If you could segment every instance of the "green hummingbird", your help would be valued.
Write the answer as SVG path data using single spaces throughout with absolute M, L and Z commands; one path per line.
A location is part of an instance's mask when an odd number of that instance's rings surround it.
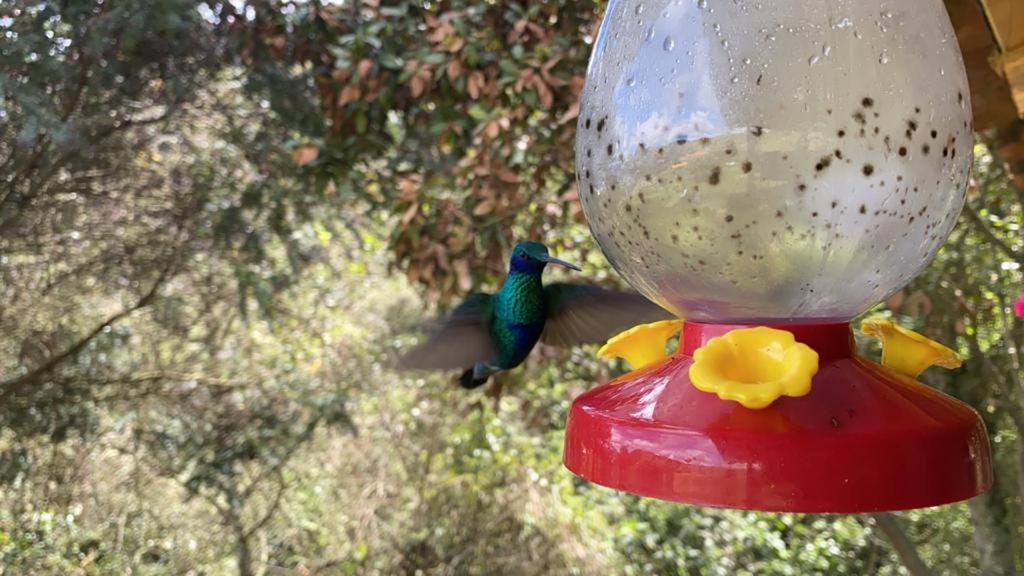
M 459 382 L 466 389 L 481 387 L 493 374 L 519 366 L 539 341 L 560 347 L 603 342 L 620 331 L 634 325 L 671 317 L 666 311 L 637 294 L 613 291 L 582 284 L 562 283 L 542 284 L 542 273 L 548 263 L 579 271 L 580 267 L 551 256 L 544 244 L 525 240 L 517 244 L 512 252 L 507 279 L 497 294 L 476 293 L 469 296 L 448 315 L 435 321 L 433 330 L 425 341 L 404 355 L 397 366 L 405 370 L 438 370 L 463 369 Z

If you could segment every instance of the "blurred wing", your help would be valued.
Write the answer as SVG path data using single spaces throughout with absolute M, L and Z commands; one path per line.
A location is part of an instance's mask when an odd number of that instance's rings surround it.
M 426 341 L 412 349 L 399 359 L 398 366 L 399 370 L 443 370 L 468 368 L 477 362 L 485 362 L 494 359 L 495 353 L 488 327 L 492 313 L 492 295 L 479 293 L 470 296 L 448 315 L 435 321 Z
M 595 286 L 561 283 L 554 283 L 545 287 L 545 302 L 547 309 L 547 317 L 542 339 L 547 344 L 563 347 L 591 343 L 602 343 L 618 333 L 636 325 L 672 318 L 671 314 L 638 294 L 606 290 Z

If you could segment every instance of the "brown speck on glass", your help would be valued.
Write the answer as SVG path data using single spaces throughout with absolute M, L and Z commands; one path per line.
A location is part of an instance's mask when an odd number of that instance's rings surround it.
M 763 133 L 763 128 L 760 126 L 754 126 L 750 128 L 750 133 L 756 137 L 760 137 Z
M 591 119 L 589 118 L 588 117 L 585 121 L 585 129 L 590 129 L 591 125 Z
M 607 118 L 603 118 L 597 122 L 597 130 L 599 133 L 603 131 L 605 125 L 606 119 Z
M 839 131 L 838 129 L 837 135 L 840 139 L 841 138 L 845 137 L 846 133 L 846 131 L 842 129 L 840 129 Z
M 901 157 L 905 157 L 907 154 L 907 149 L 905 146 L 901 146 L 898 150 L 898 153 Z
M 867 209 L 865 204 L 862 204 L 859 209 L 860 214 L 866 214 Z
M 927 156 L 930 152 L 930 147 L 927 143 L 922 146 L 922 153 Z
M 866 176 L 871 176 L 874 172 L 874 168 L 872 164 L 865 164 L 862 169 L 863 174 Z
M 719 184 L 721 177 L 721 168 L 717 166 L 712 169 L 708 179 L 709 184 L 714 185 Z
M 732 222 L 734 219 L 733 215 L 729 214 L 725 216 L 725 221 L 728 222 Z
M 750 173 L 752 169 L 752 163 L 749 161 L 745 161 L 741 166 L 743 173 Z
M 869 108 L 873 106 L 874 102 L 874 100 L 870 97 L 864 97 L 862 100 L 862 106 L 866 108 Z

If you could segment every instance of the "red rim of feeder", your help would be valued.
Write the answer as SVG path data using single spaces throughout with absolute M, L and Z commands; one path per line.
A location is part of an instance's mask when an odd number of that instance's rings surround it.
M 990 449 L 984 423 L 971 407 L 924 385 L 855 355 L 849 324 L 775 325 L 819 352 L 819 367 L 809 394 L 798 398 L 782 397 L 763 410 L 752 410 L 692 387 L 688 374 L 693 352 L 712 338 L 749 325 L 685 324 L 679 352 L 673 357 L 582 394 L 572 405 L 566 431 L 564 462 L 570 471 L 595 483 L 634 494 L 690 504 L 755 510 L 818 513 L 853 513 L 928 507 L 967 499 L 988 490 L 993 481 Z

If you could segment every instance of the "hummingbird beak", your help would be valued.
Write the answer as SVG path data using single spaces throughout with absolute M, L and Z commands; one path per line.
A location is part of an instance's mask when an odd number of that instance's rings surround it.
M 577 271 L 581 271 L 581 268 L 575 265 L 560 259 L 549 256 L 546 256 L 540 259 L 546 263 L 555 264 L 573 270 Z

